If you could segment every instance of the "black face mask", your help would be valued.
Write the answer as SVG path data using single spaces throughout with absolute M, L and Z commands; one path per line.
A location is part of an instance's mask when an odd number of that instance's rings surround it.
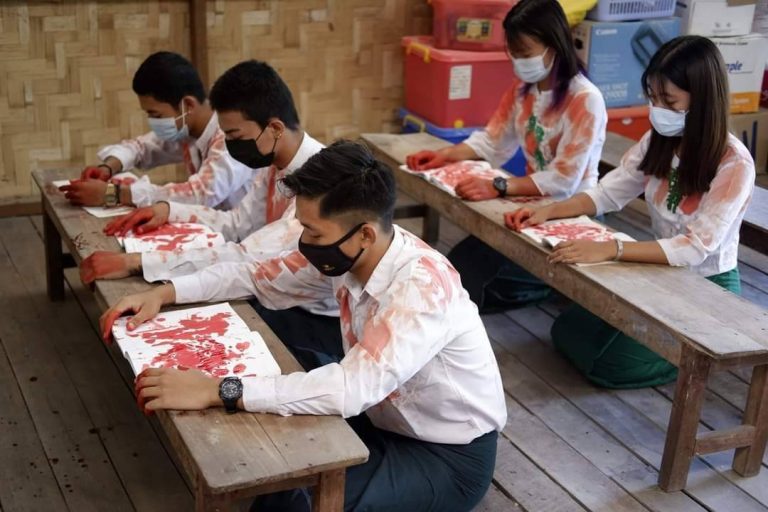
M 274 161 L 277 138 L 275 138 L 271 152 L 267 154 L 263 154 L 258 150 L 257 142 L 266 130 L 264 128 L 256 139 L 225 140 L 226 147 L 230 155 L 236 160 L 250 168 L 257 169 L 270 166 Z
M 357 255 L 352 258 L 348 256 L 338 247 L 355 234 L 366 223 L 361 223 L 356 226 L 339 240 L 334 243 L 327 245 L 317 245 L 304 243 L 299 239 L 298 249 L 304 257 L 324 275 L 332 277 L 337 277 L 349 271 L 362 254 L 364 249 L 362 247 Z

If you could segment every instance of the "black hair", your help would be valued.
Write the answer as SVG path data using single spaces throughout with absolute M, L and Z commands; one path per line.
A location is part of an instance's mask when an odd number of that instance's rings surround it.
M 282 188 L 292 194 L 312 199 L 321 198 L 319 206 L 320 215 L 325 218 L 338 215 L 348 215 L 348 224 L 351 226 L 376 219 L 386 233 L 391 231 L 396 197 L 396 185 L 392 170 L 385 164 L 375 159 L 369 150 L 363 145 L 350 141 L 340 140 L 310 157 L 302 167 L 281 180 Z
M 271 118 L 279 118 L 289 129 L 294 130 L 299 127 L 299 118 L 290 89 L 275 70 L 265 62 L 254 60 L 248 60 L 240 63 L 229 69 L 217 79 L 211 90 L 210 99 L 212 107 L 217 111 L 236 111 L 241 113 L 243 117 L 259 124 L 262 128 L 266 128 Z
M 139 96 L 149 96 L 160 102 L 169 104 L 178 109 L 183 97 L 188 96 L 193 96 L 201 103 L 205 101 L 206 97 L 205 89 L 197 71 L 190 61 L 177 53 L 162 51 L 151 55 L 144 60 L 137 70 L 133 78 L 132 85 L 133 91 Z
M 520 0 L 507 14 L 503 22 L 507 43 L 510 49 L 518 44 L 521 36 L 525 35 L 534 38 L 555 52 L 551 75 L 555 77 L 552 102 L 549 108 L 557 110 L 565 99 L 572 78 L 583 71 L 583 67 L 577 56 L 571 32 L 563 9 L 557 0 Z M 526 95 L 534 84 L 526 84 L 522 91 Z
M 665 137 L 652 129 L 649 147 L 639 167 L 646 174 L 662 179 L 668 177 L 675 151 L 679 148 L 680 163 L 678 169 L 680 192 L 685 196 L 708 192 L 727 147 L 728 133 L 729 95 L 726 68 L 720 52 L 714 43 L 707 38 L 699 36 L 681 36 L 663 44 L 652 58 L 642 77 L 642 84 L 648 97 L 652 97 L 654 85 L 660 91 L 667 80 L 690 95 L 690 104 L 682 137 Z

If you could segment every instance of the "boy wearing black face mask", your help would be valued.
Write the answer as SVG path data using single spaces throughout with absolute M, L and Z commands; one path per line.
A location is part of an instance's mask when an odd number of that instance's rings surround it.
M 198 371 L 149 369 L 138 376 L 139 401 L 146 410 L 190 408 L 197 409 L 224 405 L 227 409 L 280 414 L 325 414 L 352 417 L 350 423 L 371 451 L 368 463 L 347 469 L 345 510 L 470 510 L 482 497 L 490 483 L 494 468 L 497 433 L 506 423 L 505 400 L 497 364 L 476 307 L 462 287 L 458 274 L 444 257 L 410 233 L 392 224 L 396 190 L 391 170 L 373 158 L 364 147 L 350 142 L 339 142 L 313 156 L 300 170 L 282 180 L 285 189 L 296 196 L 297 217 L 304 228 L 298 248 L 268 261 L 251 264 L 220 264 L 197 275 L 179 278 L 152 291 L 124 299 L 104 315 L 103 330 L 108 333 L 114 319 L 129 308 L 140 312 L 132 319 L 137 325 L 157 314 L 162 304 L 221 300 L 253 294 L 269 307 L 282 308 L 333 295 L 339 301 L 345 356 L 341 362 L 326 365 L 309 372 L 273 377 L 211 379 Z M 264 497 L 257 502 L 258 510 L 310 510 L 309 493 L 288 492 Z
M 274 69 L 264 62 L 252 60 L 240 63 L 227 71 L 217 80 L 211 91 L 211 103 L 216 110 L 231 155 L 247 165 L 258 169 L 253 179 L 253 186 L 239 205 L 229 211 L 214 210 L 198 206 L 164 202 L 135 212 L 108 225 L 106 234 L 122 234 L 131 228 L 139 232 L 148 231 L 167 221 L 203 223 L 222 233 L 229 243 L 222 247 L 189 250 L 177 253 L 165 251 L 136 254 L 98 252 L 86 259 L 81 266 L 81 276 L 86 283 L 99 279 L 121 278 L 133 273 L 142 273 L 147 282 L 162 281 L 196 272 L 220 262 L 249 261 L 268 258 L 295 247 L 302 229 L 294 217 L 294 201 L 279 192 L 276 181 L 297 169 L 325 146 L 302 130 L 290 90 Z M 294 353 L 305 368 L 311 368 L 341 357 L 341 341 L 338 325 L 338 306 L 332 298 L 310 303 L 285 311 L 266 310 L 256 301 L 251 302 L 265 321 L 281 339 L 294 344 Z M 314 345 L 316 341 L 323 349 L 301 349 L 302 342 Z

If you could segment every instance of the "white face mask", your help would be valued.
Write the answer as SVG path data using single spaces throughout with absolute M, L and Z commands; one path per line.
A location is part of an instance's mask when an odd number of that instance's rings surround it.
M 156 136 L 162 140 L 172 142 L 178 141 L 188 137 L 189 133 L 188 127 L 185 120 L 187 114 L 184 110 L 184 106 L 182 102 L 182 113 L 180 116 L 173 118 L 148 118 L 149 126 Z M 176 125 L 176 120 L 180 118 L 182 119 L 183 125 L 181 129 L 178 129 Z
M 529 58 L 512 58 L 515 74 L 522 80 L 527 83 L 537 83 L 546 78 L 549 74 L 554 63 L 554 58 L 548 67 L 544 65 L 544 58 L 549 50 L 548 49 L 541 55 Z
M 682 135 L 685 127 L 687 112 L 681 112 L 651 105 L 650 106 L 650 121 L 653 127 L 660 135 L 668 137 L 673 137 Z

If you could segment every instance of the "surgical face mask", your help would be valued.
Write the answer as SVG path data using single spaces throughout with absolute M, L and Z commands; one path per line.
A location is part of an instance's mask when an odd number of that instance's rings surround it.
M 276 144 L 279 137 L 275 137 L 271 152 L 263 155 L 258 148 L 257 142 L 266 130 L 264 128 L 256 139 L 249 139 L 225 140 L 226 147 L 230 155 L 236 160 L 252 169 L 257 169 L 270 166 L 274 161 Z
M 653 127 L 660 135 L 668 137 L 682 136 L 685 126 L 687 112 L 681 112 L 651 105 L 650 108 L 650 121 Z
M 189 136 L 189 130 L 184 117 L 189 113 L 184 111 L 184 106 L 182 102 L 182 113 L 180 116 L 173 118 L 149 118 L 148 121 L 150 127 L 157 137 L 165 141 L 174 142 L 179 141 Z M 177 129 L 176 122 L 181 117 L 183 125 L 181 129 Z
M 546 78 L 549 74 L 554 63 L 554 59 L 547 68 L 544 63 L 544 58 L 549 50 L 548 48 L 542 55 L 529 58 L 512 58 L 515 74 L 522 80 L 527 83 L 537 83 Z
M 350 238 L 366 224 L 362 223 L 356 226 L 340 239 L 334 243 L 326 245 L 318 245 L 303 243 L 300 238 L 298 245 L 298 249 L 304 257 L 324 275 L 332 277 L 338 277 L 349 271 L 362 254 L 364 250 L 362 247 L 355 257 L 349 257 L 340 249 L 340 245 Z

